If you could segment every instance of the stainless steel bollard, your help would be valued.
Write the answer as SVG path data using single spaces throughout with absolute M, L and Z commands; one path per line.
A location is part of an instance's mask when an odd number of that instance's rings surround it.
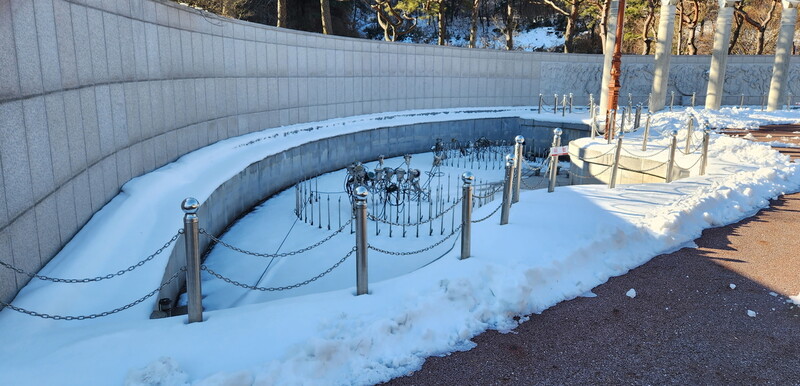
M 620 124 L 620 129 L 619 131 L 621 136 L 625 131 L 626 117 L 627 117 L 629 113 L 627 109 L 622 109 L 622 112 Z
M 673 130 L 671 133 L 671 141 L 669 157 L 667 165 L 667 168 L 665 176 L 665 182 L 669 183 L 672 182 L 672 174 L 674 165 L 677 146 L 677 131 Z
M 504 188 L 503 193 L 503 199 L 502 204 L 500 225 L 504 225 L 508 223 L 509 214 L 511 205 L 511 193 L 513 185 L 513 173 L 514 157 L 511 153 L 506 156 Z
M 616 111 L 615 109 L 611 109 L 608 114 L 608 118 L 609 122 L 607 125 L 607 132 L 605 135 L 608 141 L 607 143 L 610 144 L 612 140 L 615 133 L 616 127 Z
M 694 118 L 690 116 L 688 121 L 687 124 L 687 137 L 685 147 L 684 154 L 690 154 L 691 152 L 691 148 L 692 138 L 694 126 Z
M 590 93 L 589 96 L 589 106 L 590 116 L 591 118 L 595 118 L 595 105 L 594 98 L 592 93 Z
M 620 135 L 617 139 L 617 143 L 615 153 L 614 163 L 613 163 L 611 176 L 608 184 L 609 188 L 615 188 L 621 154 L 622 145 L 623 139 L 623 135 Z
M 702 153 L 702 157 L 700 167 L 700 175 L 705 175 L 708 162 L 708 150 L 710 138 L 710 131 L 708 122 L 704 122 L 703 132 Z
M 539 95 L 538 108 L 538 114 L 541 114 L 542 110 L 543 102 L 543 94 L 540 93 Z
M 675 96 L 675 92 L 673 91 L 671 91 L 670 106 L 670 110 L 668 111 L 672 112 L 673 110 L 674 100 Z
M 471 254 L 471 224 L 472 210 L 473 188 L 472 184 L 474 180 L 474 176 L 472 172 L 464 172 L 462 176 L 463 185 L 462 190 L 462 211 L 461 234 L 461 259 L 467 259 Z
M 696 92 L 693 92 L 691 98 L 691 105 L 694 109 L 695 106 L 696 98 Z
M 645 123 L 645 127 L 643 135 L 642 151 L 646 151 L 647 149 L 647 144 L 650 128 L 652 114 L 648 111 Z
M 182 202 L 181 207 L 184 212 L 184 234 L 186 253 L 186 281 L 188 305 L 188 323 L 203 322 L 203 312 L 200 273 L 199 229 L 199 220 L 197 214 L 200 204 L 195 198 L 188 197 Z
M 557 114 L 559 101 L 558 100 L 558 94 L 554 94 L 554 106 L 553 110 L 554 114 Z
M 565 116 L 567 105 L 567 96 L 565 93 L 562 97 L 562 116 Z
M 570 115 L 573 111 L 573 94 L 571 93 L 569 93 L 569 109 Z
M 767 102 L 767 94 L 763 94 L 762 97 L 762 101 L 761 99 L 762 104 L 761 111 L 765 111 Z
M 355 202 L 354 211 L 356 227 L 355 236 L 356 234 L 356 269 L 357 295 L 368 294 L 368 253 L 367 230 L 367 204 L 368 190 L 362 186 L 357 186 L 354 191 L 354 196 Z
M 636 111 L 635 115 L 633 128 L 634 130 L 639 128 L 640 127 L 641 119 L 642 105 L 641 103 L 636 106 Z
M 549 179 L 548 192 L 553 192 L 555 188 L 556 184 L 557 173 L 558 167 L 558 155 L 551 155 L 550 165 L 549 170 Z M 554 135 L 552 145 L 552 147 L 556 147 L 560 146 L 561 142 L 562 129 L 558 128 L 553 130 Z
M 744 100 L 745 95 L 742 92 L 740 100 L 740 109 L 742 109 L 743 108 Z
M 520 193 L 521 173 L 523 158 L 523 151 L 524 137 L 520 135 L 515 137 L 514 160 L 513 185 L 512 200 L 512 204 L 518 202 Z
M 593 141 L 596 137 L 597 133 L 597 122 L 596 115 L 594 115 L 592 116 L 591 125 L 591 138 Z

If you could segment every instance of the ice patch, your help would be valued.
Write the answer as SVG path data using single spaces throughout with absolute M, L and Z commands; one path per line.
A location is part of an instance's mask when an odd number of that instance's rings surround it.
M 729 283 L 729 288 L 731 289 L 735 289 L 737 286 L 735 284 L 731 283 L 730 285 Z
M 598 296 L 597 294 L 592 292 L 593 291 L 588 291 L 580 295 L 580 297 L 591 298 L 597 297 Z
M 794 296 L 790 296 L 789 298 L 793 304 L 794 303 L 796 305 L 800 305 L 800 293 L 797 294 L 799 295 Z
M 635 289 L 632 288 L 626 292 L 626 296 L 630 297 L 631 298 L 635 298 L 637 295 L 637 293 Z
M 747 315 L 750 317 L 756 317 L 757 313 L 755 311 L 751 310 L 747 310 Z

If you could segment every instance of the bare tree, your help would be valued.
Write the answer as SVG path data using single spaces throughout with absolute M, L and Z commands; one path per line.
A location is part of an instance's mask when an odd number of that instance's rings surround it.
M 544 3 L 548 5 L 558 13 L 567 17 L 567 21 L 565 33 L 565 39 L 564 52 L 567 53 L 573 52 L 573 44 L 576 26 L 581 6 L 584 0 L 543 0 Z
M 769 25 L 775 17 L 776 12 L 775 11 L 780 0 L 772 0 L 769 10 L 761 22 L 758 21 L 748 12 L 744 10 L 745 5 L 743 1 L 739 6 L 734 7 L 734 11 L 738 17 L 756 30 L 756 54 L 760 55 L 764 54 L 766 32 Z M 757 7 L 756 10 L 764 10 L 760 7 Z
M 506 50 L 514 50 L 514 41 L 513 39 L 517 24 L 515 16 L 513 0 L 508 0 L 505 5 L 505 11 L 503 15 L 504 26 L 503 31 L 506 41 Z
M 686 53 L 690 55 L 697 55 L 697 46 L 696 42 L 697 34 L 697 29 L 702 13 L 704 13 L 699 0 L 688 0 L 690 6 L 687 6 L 684 0 L 681 0 L 678 5 L 678 9 L 680 17 L 680 28 L 678 54 L 681 54 L 681 41 L 684 40 L 684 30 L 688 36 L 685 37 L 686 45 Z
M 647 15 L 644 22 L 642 37 L 644 45 L 643 55 L 649 55 L 651 52 L 653 39 L 649 36 L 654 27 L 655 13 L 655 0 L 647 0 Z
M 396 41 L 396 39 L 412 31 L 416 27 L 417 19 L 406 15 L 403 11 L 396 8 L 396 5 L 389 0 L 377 0 L 375 4 L 369 6 L 376 11 L 377 19 L 379 25 L 384 31 L 384 41 Z
M 477 28 L 478 16 L 480 5 L 480 0 L 473 0 L 473 6 L 471 14 L 470 31 L 469 48 L 475 48 L 476 44 L 477 36 Z

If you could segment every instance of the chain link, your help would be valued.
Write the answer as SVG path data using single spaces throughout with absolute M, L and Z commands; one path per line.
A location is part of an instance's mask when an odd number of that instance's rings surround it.
M 473 199 L 477 198 L 478 199 L 486 199 L 491 197 L 492 198 L 499 192 L 503 190 L 503 185 L 501 185 L 496 189 L 494 190 L 489 194 L 483 196 L 479 195 L 473 194 Z
M 624 168 L 620 167 L 620 169 L 634 172 L 642 173 L 649 172 L 662 167 L 666 165 L 668 162 L 666 161 L 659 164 L 654 167 L 646 169 L 634 169 Z
M 578 158 L 579 159 L 583 161 L 591 160 L 595 159 L 600 158 L 607 155 L 616 150 L 616 147 L 612 147 L 611 149 L 604 153 L 597 156 L 591 157 L 584 157 L 582 158 L 577 155 L 570 153 L 569 152 L 569 156 Z
M 173 243 L 177 240 L 177 238 L 184 232 L 181 228 L 171 239 L 155 252 L 144 259 L 125 269 L 107 275 L 90 278 L 74 279 L 67 279 L 51 277 L 29 272 L 13 266 L 0 260 L 0 265 L 17 273 L 45 281 L 60 283 L 83 283 L 96 282 L 113 278 L 119 276 L 121 276 L 142 266 L 153 259 L 160 254 Z
M 107 316 L 126 310 L 143 302 L 154 295 L 173 282 L 181 273 L 187 271 L 185 266 L 179 269 L 170 279 L 160 285 L 160 286 L 144 296 L 130 303 L 118 308 L 112 310 L 94 314 L 86 315 L 79 315 L 75 316 L 71 315 L 53 315 L 45 313 L 42 313 L 15 306 L 11 304 L 0 301 L 0 305 L 4 306 L 17 312 L 40 318 L 47 319 L 72 321 L 73 320 L 80 320 L 93 319 Z
M 425 252 L 430 250 L 440 245 L 457 233 L 461 230 L 462 225 L 460 225 L 454 229 L 453 232 L 441 240 L 428 247 L 419 250 L 403 252 L 394 252 L 378 248 L 370 244 L 368 248 L 378 252 L 383 253 L 388 255 L 401 256 L 405 256 L 412 255 Z
M 302 282 L 286 286 L 276 287 L 265 287 L 251 286 L 226 277 L 212 270 L 205 265 L 201 265 L 200 269 L 204 270 L 213 276 L 225 282 L 245 289 L 262 291 L 282 291 L 302 287 L 323 277 L 328 274 L 340 265 L 352 255 L 357 250 L 354 246 L 346 255 L 332 266 L 318 275 L 315 276 Z
M 440 218 L 446 214 L 451 210 L 457 206 L 461 201 L 461 196 L 454 201 L 453 205 L 452 205 L 434 217 L 415 223 L 397 223 L 386 220 L 376 217 L 372 214 L 368 214 L 368 217 L 370 220 L 394 226 L 410 226 L 423 225 L 431 222 L 436 220 Z
M 502 206 L 502 202 L 500 205 L 487 216 L 483 218 L 477 220 L 473 220 L 470 222 L 474 223 L 478 223 L 486 220 L 493 216 Z
M 677 161 L 676 159 L 675 164 L 675 165 L 682 169 L 689 170 L 693 168 L 701 161 L 702 157 L 703 156 L 698 156 L 696 160 L 691 166 L 687 167 L 681 166 Z
M 320 241 L 307 247 L 298 250 L 282 253 L 274 254 L 253 252 L 236 247 L 214 236 L 201 228 L 200 233 L 205 235 L 210 238 L 213 242 L 217 243 L 231 250 L 244 254 L 258 257 L 271 258 L 281 258 L 300 254 L 318 247 L 328 241 L 341 232 L 353 221 L 351 218 L 338 229 Z
M 637 154 L 623 147 L 623 151 L 627 154 L 634 157 L 638 157 L 647 158 L 654 157 L 670 149 L 668 148 L 670 147 L 666 147 L 662 149 L 657 152 L 651 154 L 647 154 L 641 153 L 643 154 Z

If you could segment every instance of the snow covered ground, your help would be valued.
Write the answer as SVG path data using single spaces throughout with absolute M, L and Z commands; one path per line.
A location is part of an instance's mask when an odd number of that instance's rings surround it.
M 205 312 L 205 322 L 187 325 L 185 317 L 149 320 L 153 299 L 107 317 L 81 321 L 43 320 L 4 309 L 0 314 L 0 383 L 17 385 L 68 384 L 228 385 L 239 384 L 371 384 L 417 370 L 426 357 L 471 348 L 470 338 L 488 329 L 510 330 L 526 319 L 515 316 L 541 312 L 557 303 L 583 295 L 612 276 L 620 275 L 660 254 L 688 245 L 706 228 L 736 222 L 767 206 L 770 198 L 800 190 L 800 165 L 762 144 L 714 134 L 711 140 L 708 174 L 664 184 L 626 185 L 613 189 L 595 185 L 560 187 L 554 193 L 523 191 L 520 202 L 513 206 L 509 224 L 501 227 L 496 218 L 473 225 L 472 257 L 459 261 L 457 248 L 425 267 L 371 281 L 369 295 L 356 297 L 352 286 L 276 299 L 251 299 Z M 126 183 L 121 193 L 92 218 L 73 240 L 40 273 L 58 277 L 90 277 L 112 272 L 136 263 L 166 242 L 181 225 L 180 201 L 190 195 L 204 201 L 214 188 L 254 161 L 311 139 L 378 127 L 423 122 L 506 116 L 537 117 L 536 113 L 521 106 L 376 114 L 273 129 L 225 140 L 181 157 L 178 161 Z M 34 280 L 13 300 L 16 306 L 59 315 L 81 315 L 109 310 L 135 300 L 158 286 L 165 263 L 165 255 L 120 278 L 87 284 L 59 284 Z M 755 109 L 725 108 L 718 112 L 691 109 L 654 115 L 652 145 L 664 147 L 669 139 L 662 134 L 682 127 L 688 112 L 716 127 L 755 127 L 764 123 L 799 123 L 800 112 L 763 113 Z M 381 245 L 397 251 L 425 247 L 430 239 L 408 238 L 406 243 Z M 548 115 L 547 120 L 588 121 L 585 112 L 563 117 Z M 355 264 L 351 258 L 338 268 L 352 278 Z M 474 211 L 475 219 L 488 214 L 495 205 L 487 205 Z M 207 285 L 206 291 L 223 289 Z M 638 133 L 626 136 L 633 142 Z

